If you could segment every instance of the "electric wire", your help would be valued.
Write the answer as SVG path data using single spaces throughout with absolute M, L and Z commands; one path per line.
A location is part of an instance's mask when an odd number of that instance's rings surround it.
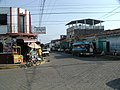
M 96 5 L 92 4 L 73 4 L 69 5 L 65 4 L 60 5 L 58 4 L 59 5 L 55 4 L 54 6 L 57 7 L 104 7 L 102 6 L 106 7 L 110 6 L 108 7 L 113 7 L 120 6 L 117 4 L 113 4 L 115 5 L 111 4 L 94 4 Z M 35 5 L 26 4 L 27 6 L 26 5 L 27 8 L 32 7 L 30 8 L 36 7 L 40 7 Z M 47 4 L 46 2 L 46 7 L 54 7 L 53 6 L 53 5 L 54 4 L 49 5 L 49 3 Z M 49 6 L 47 6 L 47 5 L 48 5 Z
M 52 8 L 51 8 L 50 12 L 51 14 L 55 6 L 56 2 L 56 0 L 54 0 L 53 5 L 52 3 Z M 50 16 L 49 14 L 46 18 L 47 21 L 50 17 Z
M 109 12 L 51 12 L 39 13 L 32 13 L 30 14 L 34 16 L 37 15 L 42 15 L 40 16 L 47 15 L 51 15 L 54 14 L 52 15 L 56 14 L 54 15 L 68 14 L 98 14 L 107 13 L 100 18 L 103 18 L 104 19 L 116 14 L 120 13 L 120 12 L 113 12 L 118 9 L 119 9 L 120 6 L 116 5 L 118 4 L 108 4 L 107 6 L 118 6 L 119 7 L 117 7 Z M 53 9 L 57 9 L 57 8 L 54 8 L 55 7 L 59 7 L 63 6 L 67 7 L 71 6 L 69 7 L 83 6 L 80 8 L 95 8 L 93 7 L 97 8 L 101 8 L 101 7 L 105 8 L 102 6 L 105 6 L 107 5 L 105 4 L 95 4 L 94 6 L 90 4 L 83 4 L 79 5 L 77 4 L 73 4 L 69 5 L 71 4 L 67 5 L 69 4 L 65 5 L 67 4 L 60 5 L 54 4 L 56 3 L 55 1 L 53 5 L 48 5 L 48 6 L 52 8 L 48 8 L 52 11 Z M 44 7 L 45 0 L 44 0 L 43 4 L 40 6 L 39 7 L 43 8 L 42 9 L 41 8 L 42 12 L 46 9 Z M 57 23 L 62 21 L 45 21 L 39 20 L 42 22 L 46 22 L 44 23 L 49 22 L 55 23 L 56 22 Z M 33 0 L 30 2 L 22 5 L 26 5 L 24 6 L 29 7 L 29 3 L 31 3 L 35 1 Z M 120 21 L 118 20 L 104 20 L 107 21 Z M 63 9 L 62 8 L 58 8 L 58 9 Z M 47 6 L 47 5 L 45 6 L 46 8 Z M 38 6 L 34 6 L 37 7 L 38 7 Z M 101 6 L 99 5 L 103 5 Z M 31 5 L 30 7 L 32 7 Z M 47 8 L 46 10 L 48 10 Z
M 45 13 L 47 12 L 44 13 L 43 11 L 42 15 L 45 14 L 43 15 L 52 14 L 59 14 L 57 15 L 64 14 L 97 14 L 108 13 L 112 14 L 117 13 L 115 14 L 120 13 L 120 11 L 114 12 L 109 13 L 111 12 L 106 12 L 100 11 L 102 12 L 98 11 L 87 11 L 89 12 L 85 11 L 87 12 L 57 12 L 49 13 L 51 12 Z M 31 13 L 31 15 L 40 15 L 42 13 Z M 17 16 L 17 14 L 13 14 L 15 15 L 11 15 L 14 16 Z M 9 16 L 10 16 L 10 15 L 6 15 Z
M 29 6 L 32 2 L 32 4 L 36 1 L 34 0 L 31 1 L 25 4 L 20 5 L 20 7 L 24 6 L 25 7 L 26 5 L 26 8 L 28 4 Z M 30 5 L 30 7 L 31 7 L 31 6 Z
M 40 12 L 39 17 L 39 27 L 41 27 L 42 19 L 44 10 L 45 2 L 47 0 L 43 0 L 43 3 L 42 0 L 41 1 L 41 4 L 39 4 L 43 7 L 40 7 L 41 14 Z
M 47 13 L 43 13 L 44 15 L 51 14 L 59 14 L 57 15 L 64 14 L 98 14 L 107 13 L 105 12 L 101 12 L 93 11 L 95 12 L 90 11 L 92 12 L 88 11 L 90 12 L 59 12 Z M 39 15 L 41 13 L 31 13 L 31 15 Z M 120 12 L 110 12 L 113 13 L 120 13 Z
M 45 5 L 45 8 L 47 5 L 47 9 L 49 7 L 52 1 L 50 0 L 49 0 L 48 4 Z M 47 13 L 48 11 L 49 10 L 44 8 L 44 9 Z M 46 16 L 46 18 L 49 18 L 47 16 Z M 51 10 L 51 9 L 50 8 L 50 10 Z M 47 19 L 46 19 L 46 20 L 47 20 Z
M 112 13 L 113 16 L 115 13 L 118 13 L 116 12 L 113 14 L 114 11 L 120 8 L 120 6 L 117 7 L 109 12 L 108 12 L 104 15 L 99 18 L 104 18 L 102 19 L 110 17 L 111 15 L 108 14 L 110 14 Z M 108 16 L 106 15 L 110 15 Z

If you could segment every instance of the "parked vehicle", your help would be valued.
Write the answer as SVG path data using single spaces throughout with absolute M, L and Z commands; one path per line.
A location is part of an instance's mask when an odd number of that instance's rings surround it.
M 32 56 L 29 54 L 27 54 L 28 58 L 28 61 L 26 63 L 27 66 L 40 65 L 42 60 L 42 58 L 40 58 L 37 54 L 33 56 Z
M 75 55 L 79 56 L 83 55 L 88 56 L 89 55 L 93 55 L 93 48 L 91 43 L 89 42 L 76 42 L 78 43 L 73 43 L 72 54 Z
M 63 52 L 65 50 L 60 48 L 58 50 L 59 52 Z
M 12 48 L 12 52 L 13 58 L 14 63 L 23 63 L 23 55 L 21 55 L 21 47 L 16 45 L 15 44 Z
M 49 50 L 47 49 L 43 49 L 42 51 L 42 55 L 45 56 L 49 56 Z

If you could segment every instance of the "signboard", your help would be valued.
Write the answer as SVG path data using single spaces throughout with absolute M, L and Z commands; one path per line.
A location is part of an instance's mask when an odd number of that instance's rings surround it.
M 33 33 L 38 34 L 46 34 L 46 27 L 34 27 L 34 29 Z

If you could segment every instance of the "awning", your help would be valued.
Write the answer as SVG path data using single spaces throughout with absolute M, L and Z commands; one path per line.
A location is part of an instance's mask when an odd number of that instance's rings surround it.
M 104 22 L 104 21 L 92 19 L 81 19 L 83 20 L 78 20 L 72 21 L 66 24 L 67 25 L 69 25 L 79 23 L 83 24 L 94 25 Z
M 38 42 L 36 40 L 32 39 L 23 39 L 24 41 L 24 43 L 34 42 Z
M 35 49 L 41 48 L 41 46 L 35 43 L 32 43 L 28 45 L 30 48 L 37 48 Z
M 77 42 L 72 45 L 79 45 L 86 44 L 90 44 L 90 42 Z
M 17 42 L 22 42 L 27 43 L 38 42 L 34 39 L 17 39 Z

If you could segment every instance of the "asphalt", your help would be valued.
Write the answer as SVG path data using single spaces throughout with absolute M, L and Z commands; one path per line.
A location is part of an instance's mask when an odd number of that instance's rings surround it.
M 120 90 L 120 61 L 114 61 L 116 60 L 110 61 L 111 60 L 105 61 L 103 61 L 108 59 L 100 59 L 104 57 L 102 55 L 101 58 L 95 57 L 81 57 L 73 56 L 69 54 L 61 53 L 50 53 L 52 54 L 48 57 L 46 57 L 46 60 L 50 60 L 50 62 L 39 66 L 31 67 L 26 69 L 24 68 L 4 70 L 0 70 L 0 90 Z
M 19 68 L 26 67 L 25 64 L 27 63 L 23 63 L 21 64 L 0 64 L 0 70 L 7 69 L 14 69 Z M 42 61 L 40 65 L 44 64 L 45 62 L 46 61 Z
M 25 63 L 21 64 L 0 64 L 0 70 L 5 69 L 11 69 L 20 68 L 20 67 L 25 65 Z M 110 60 L 115 61 L 120 60 L 120 56 L 106 55 L 97 55 L 94 57 L 99 58 L 103 58 L 105 60 Z M 45 57 L 44 56 L 44 61 L 40 63 L 43 64 L 46 62 L 47 62 Z

